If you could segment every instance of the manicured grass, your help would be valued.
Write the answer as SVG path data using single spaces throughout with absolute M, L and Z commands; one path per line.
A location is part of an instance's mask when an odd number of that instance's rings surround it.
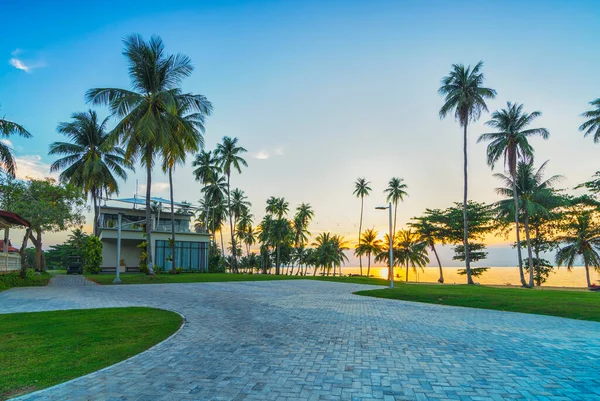
M 0 364 L 2 371 L 0 378 L 0 399 L 44 388 L 84 375 L 126 359 L 145 350 L 166 338 L 177 330 L 182 324 L 181 316 L 172 312 L 157 309 L 137 308 L 118 308 L 24 313 L 0 315 L 1 338 L 0 345 Z
M 14 273 L 4 274 L 0 275 L 0 292 L 15 287 L 42 286 L 46 286 L 49 282 L 51 278 L 51 275 L 46 273 L 41 273 L 40 275 L 36 275 L 32 272 L 29 272 L 28 277 L 24 279 L 20 278 L 19 272 L 12 272 Z
M 58 270 L 47 270 L 48 273 L 53 276 L 56 275 L 60 275 L 67 274 L 66 268 L 65 270 L 60 270 L 56 269 Z
M 570 291 L 535 289 L 507 288 L 498 288 L 485 286 L 404 284 L 398 283 L 394 289 L 382 289 L 358 291 L 354 294 L 366 296 L 438 304 L 537 314 L 548 315 L 585 320 L 600 321 L 600 294 L 586 291 Z
M 173 275 L 171 274 L 163 274 L 151 276 L 141 273 L 128 273 L 119 275 L 123 284 L 149 284 L 172 283 L 216 282 L 249 281 L 291 280 L 304 279 L 310 279 L 363 284 L 386 285 L 388 281 L 374 278 L 360 277 L 306 276 L 300 276 L 252 274 L 209 273 L 185 273 Z M 87 275 L 88 278 L 100 284 L 113 284 L 114 274 L 101 274 L 97 275 Z

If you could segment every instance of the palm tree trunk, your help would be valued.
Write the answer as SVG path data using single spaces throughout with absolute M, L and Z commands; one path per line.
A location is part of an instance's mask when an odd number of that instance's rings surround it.
M 396 229 L 397 215 L 397 209 L 398 201 L 394 202 L 394 219 L 392 235 L 392 241 L 394 244 L 395 240 Z
M 516 182 L 516 178 L 513 174 L 512 178 L 513 196 L 515 212 L 515 224 L 517 247 L 518 261 L 519 267 L 519 271 L 521 283 L 523 287 L 527 287 L 527 284 L 525 280 L 522 259 L 522 252 L 520 242 L 519 216 L 519 205 L 517 187 Z
M 171 254 L 172 260 L 172 264 L 171 268 L 174 275 L 176 271 L 176 249 L 175 236 L 174 201 L 173 185 L 172 172 L 172 166 L 169 169 L 169 176 L 170 196 L 171 220 L 172 250 Z
M 94 210 L 94 211 L 93 232 L 94 236 L 98 236 L 98 217 L 99 211 L 97 197 L 97 190 L 94 185 L 91 190 L 92 194 L 92 198 Z
M 529 282 L 528 286 L 534 288 L 534 272 L 533 259 L 531 243 L 529 225 L 529 216 L 526 210 L 525 212 L 525 222 L 524 220 L 526 238 L 528 253 L 529 275 Z
M 587 282 L 587 286 L 588 288 L 591 287 L 591 283 L 590 279 L 589 268 L 587 261 L 585 264 L 586 278 Z
M 361 195 L 361 210 L 359 228 L 358 245 L 360 246 L 361 241 L 362 227 L 363 218 L 364 204 L 364 197 L 365 196 Z M 363 275 L 362 266 L 362 254 L 359 254 L 359 259 L 360 273 L 361 277 Z
M 408 282 L 408 275 L 409 265 L 407 261 L 406 266 L 406 277 L 405 282 Z
M 541 277 L 542 279 L 540 272 L 541 264 L 540 266 L 539 245 L 539 228 L 536 224 L 535 229 L 535 241 L 534 250 L 536 258 L 535 269 L 536 267 L 536 275 L 537 287 L 541 286 Z
M 276 275 L 280 275 L 280 248 L 278 242 L 276 245 Z
M 152 252 L 152 244 L 151 233 L 152 229 L 151 212 L 151 190 L 152 178 L 151 180 L 152 165 L 151 163 L 152 153 L 150 148 L 147 149 L 146 171 L 147 175 L 146 196 L 146 208 L 145 212 L 146 222 L 146 237 L 147 269 L 147 275 L 154 275 Z
M 317 271 L 317 267 L 318 268 L 316 264 L 315 263 L 313 273 L 313 277 L 316 276 Z
M 223 259 L 225 256 L 225 252 L 223 236 L 222 227 L 221 227 L 219 231 L 220 231 L 221 249 Z
M 440 275 L 438 281 L 440 283 L 444 283 L 443 272 L 442 265 L 437 252 L 434 244 L 432 242 L 431 247 L 431 248 L 436 258 L 439 268 L 439 273 Z
M 227 191 L 228 201 L 229 219 L 231 235 L 232 253 L 232 270 L 236 273 L 238 273 L 237 264 L 236 254 L 235 235 L 233 223 L 233 215 L 231 210 L 230 193 L 230 171 L 227 175 L 227 183 L 228 193 Z
M 467 168 L 468 164 L 467 153 L 467 129 L 468 123 L 465 122 L 464 126 L 463 143 L 464 169 L 464 180 L 463 213 L 464 235 L 463 241 L 464 245 L 465 261 L 465 269 L 466 271 L 468 284 L 474 284 L 471 273 L 470 259 L 469 244 L 468 238 L 469 238 L 468 215 L 467 211 L 468 193 L 468 172 Z
M 367 275 L 369 278 L 370 274 L 370 267 L 371 253 L 369 253 L 367 254 L 368 258 L 368 271 Z

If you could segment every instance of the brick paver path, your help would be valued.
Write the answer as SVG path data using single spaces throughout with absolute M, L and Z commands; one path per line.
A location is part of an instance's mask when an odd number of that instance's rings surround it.
M 75 380 L 22 398 L 29 400 L 369 400 L 600 400 L 600 323 L 522 314 L 422 304 L 355 296 L 351 294 L 359 285 L 295 280 L 289 281 L 73 287 L 18 288 L 0 293 L 0 313 L 59 309 L 145 305 L 177 310 L 189 320 L 178 334 L 148 351 L 117 365 Z
M 71 287 L 84 286 L 89 286 L 98 285 L 94 281 L 88 280 L 85 276 L 81 275 L 57 275 L 50 280 L 49 286 Z

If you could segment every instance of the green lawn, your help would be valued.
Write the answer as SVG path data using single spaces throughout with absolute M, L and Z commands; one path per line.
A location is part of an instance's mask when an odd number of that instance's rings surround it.
M 0 292 L 14 287 L 37 286 L 46 286 L 51 279 L 51 275 L 46 273 L 41 273 L 40 275 L 36 275 L 32 272 L 29 272 L 28 276 L 25 280 L 20 278 L 19 272 L 12 272 L 14 273 L 0 275 Z
M 355 294 L 366 296 L 438 304 L 527 313 L 547 315 L 586 320 L 600 321 L 600 293 L 585 291 L 569 291 L 546 289 L 501 288 L 481 286 L 451 285 L 397 284 L 394 289 L 383 289 L 359 291 Z
M 0 364 L 2 371 L 0 378 L 0 399 L 48 387 L 97 370 L 128 358 L 145 350 L 166 338 L 177 330 L 182 324 L 181 316 L 172 312 L 148 308 L 112 308 L 108 309 L 75 310 L 0 315 L 1 338 L 0 345 Z
M 251 274 L 210 273 L 185 273 L 173 275 L 171 274 L 163 274 L 151 276 L 141 273 L 128 273 L 119 275 L 123 284 L 148 284 L 171 283 L 215 282 L 248 281 L 290 280 L 299 279 L 311 279 L 331 281 L 363 284 L 386 285 L 387 281 L 375 278 L 357 277 L 345 277 L 299 276 Z M 114 274 L 101 274 L 97 275 L 87 275 L 88 278 L 100 284 L 113 284 Z

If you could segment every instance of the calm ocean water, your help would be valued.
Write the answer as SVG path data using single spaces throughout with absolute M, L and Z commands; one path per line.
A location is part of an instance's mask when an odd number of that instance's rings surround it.
M 554 269 L 544 286 L 570 287 L 586 287 L 585 267 L 573 267 L 570 272 L 566 268 L 562 267 Z M 475 281 L 484 284 L 503 285 L 510 284 L 519 286 L 520 282 L 518 268 L 514 267 L 492 267 L 479 278 L 475 278 Z M 437 282 L 439 275 L 439 269 L 436 267 L 426 267 L 422 270 L 418 268 L 416 273 L 410 268 L 408 281 L 419 282 Z M 461 276 L 457 274 L 458 267 L 445 267 L 443 270 L 445 283 L 466 283 L 466 276 Z M 375 267 L 371 266 L 371 276 L 382 278 L 387 278 L 388 267 Z M 359 274 L 361 269 L 357 266 L 347 267 L 342 266 L 342 274 L 346 275 L 351 274 Z M 590 269 L 590 275 L 592 283 L 600 284 L 600 274 L 592 269 Z M 405 268 L 401 268 L 395 267 L 394 272 L 398 280 L 404 280 L 405 276 Z M 363 274 L 367 275 L 367 268 L 363 265 Z M 311 269 L 308 274 L 312 274 Z

